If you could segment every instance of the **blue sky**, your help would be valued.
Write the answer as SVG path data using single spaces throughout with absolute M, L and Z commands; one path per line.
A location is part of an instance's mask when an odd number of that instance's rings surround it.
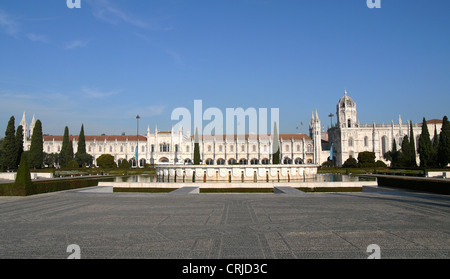
M 177 122 L 170 119 L 172 111 L 179 106 L 193 111 L 194 100 L 203 100 L 203 108 L 216 107 L 225 112 L 225 108 L 280 108 L 280 133 L 307 133 L 311 112 L 317 109 L 324 126 L 330 125 L 329 113 L 336 113 L 336 105 L 346 89 L 357 104 L 360 123 L 389 123 L 401 114 L 404 121 L 420 122 L 424 116 L 428 119 L 441 118 L 450 113 L 450 0 L 381 0 L 381 9 L 368 9 L 365 0 L 90 0 L 81 0 L 81 9 L 68 9 L 65 0 L 0 0 L 0 131 L 5 131 L 10 115 L 16 116 L 16 128 L 26 110 L 28 123 L 34 113 L 43 123 L 44 133 L 62 134 L 67 124 L 72 134 L 78 134 L 83 122 L 87 134 L 136 134 L 136 114 L 140 115 L 141 134 L 149 124 L 151 129 L 169 130 Z

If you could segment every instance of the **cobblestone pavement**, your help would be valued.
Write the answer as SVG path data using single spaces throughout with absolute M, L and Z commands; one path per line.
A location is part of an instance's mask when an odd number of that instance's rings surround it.
M 71 244 L 79 245 L 81 258 L 109 259 L 113 258 L 212 259 L 220 258 L 259 259 L 302 258 L 366 258 L 372 254 L 366 248 L 373 243 L 379 246 L 381 258 L 450 258 L 450 197 L 446 196 L 405 192 L 341 193 L 310 193 L 302 195 L 272 194 L 193 194 L 185 195 L 130 193 L 105 193 L 104 189 L 92 188 L 92 192 L 77 190 L 26 197 L 0 197 L 0 258 L 48 258 L 64 259 L 68 257 L 67 247 Z

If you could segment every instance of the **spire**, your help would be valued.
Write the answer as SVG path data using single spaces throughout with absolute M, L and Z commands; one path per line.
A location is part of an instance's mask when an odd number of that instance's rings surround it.
M 318 121 L 319 119 L 317 109 L 316 110 L 315 117 L 315 121 Z
M 24 110 L 23 114 L 22 121 L 21 119 L 20 125 L 22 125 L 25 130 L 26 120 L 26 113 Z

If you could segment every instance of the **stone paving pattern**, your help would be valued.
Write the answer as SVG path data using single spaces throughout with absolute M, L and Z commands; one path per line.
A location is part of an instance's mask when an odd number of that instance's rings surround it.
M 361 193 L 311 193 L 300 195 L 272 194 L 191 194 L 105 193 L 104 189 L 92 188 L 92 191 L 76 190 L 26 197 L 0 197 L 0 258 L 53 259 L 65 259 L 71 254 L 66 252 L 68 244 L 78 244 L 81 249 L 81 258 L 106 259 L 119 258 L 198 259 L 237 258 L 242 259 L 327 258 L 352 258 L 363 259 L 368 257 L 367 246 L 375 243 L 381 247 L 381 258 L 450 258 L 450 197 L 430 194 L 385 192 Z

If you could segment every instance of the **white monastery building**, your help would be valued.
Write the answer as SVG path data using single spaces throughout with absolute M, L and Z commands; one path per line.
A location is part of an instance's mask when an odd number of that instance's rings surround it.
M 309 135 L 303 134 L 279 134 L 281 164 L 321 164 L 329 159 L 332 151 L 334 162 L 340 167 L 350 157 L 357 158 L 359 152 L 367 151 L 374 152 L 377 160 L 385 161 L 382 155 L 392 149 L 393 140 L 396 139 L 397 149 L 401 148 L 400 144 L 405 134 L 411 137 L 409 123 L 403 123 L 400 116 L 397 124 L 374 124 L 360 124 L 357 117 L 357 109 L 356 104 L 346 91 L 344 96 L 340 99 L 336 107 L 337 122 L 326 133 L 322 128 L 317 111 L 312 114 L 309 126 Z M 114 156 L 116 163 L 126 160 L 136 167 L 136 148 L 138 144 L 138 159 L 140 168 L 146 164 L 190 164 L 194 157 L 194 137 L 183 134 L 182 130 L 160 131 L 156 128 L 153 132 L 148 125 L 146 135 L 85 135 L 86 151 L 94 157 L 94 161 L 104 153 Z M 199 137 L 200 156 L 203 165 L 266 165 L 272 163 L 272 155 L 273 135 L 205 135 Z M 59 153 L 62 146 L 63 136 L 44 135 L 44 153 Z M 32 133 L 35 123 L 34 115 L 30 125 L 26 123 L 25 112 L 21 121 L 24 131 L 24 149 L 29 150 Z M 440 132 L 442 121 L 434 119 L 427 122 L 429 132 L 432 138 L 436 129 Z M 413 125 L 414 138 L 417 148 L 421 129 L 422 123 Z M 79 136 L 70 136 L 76 154 Z

